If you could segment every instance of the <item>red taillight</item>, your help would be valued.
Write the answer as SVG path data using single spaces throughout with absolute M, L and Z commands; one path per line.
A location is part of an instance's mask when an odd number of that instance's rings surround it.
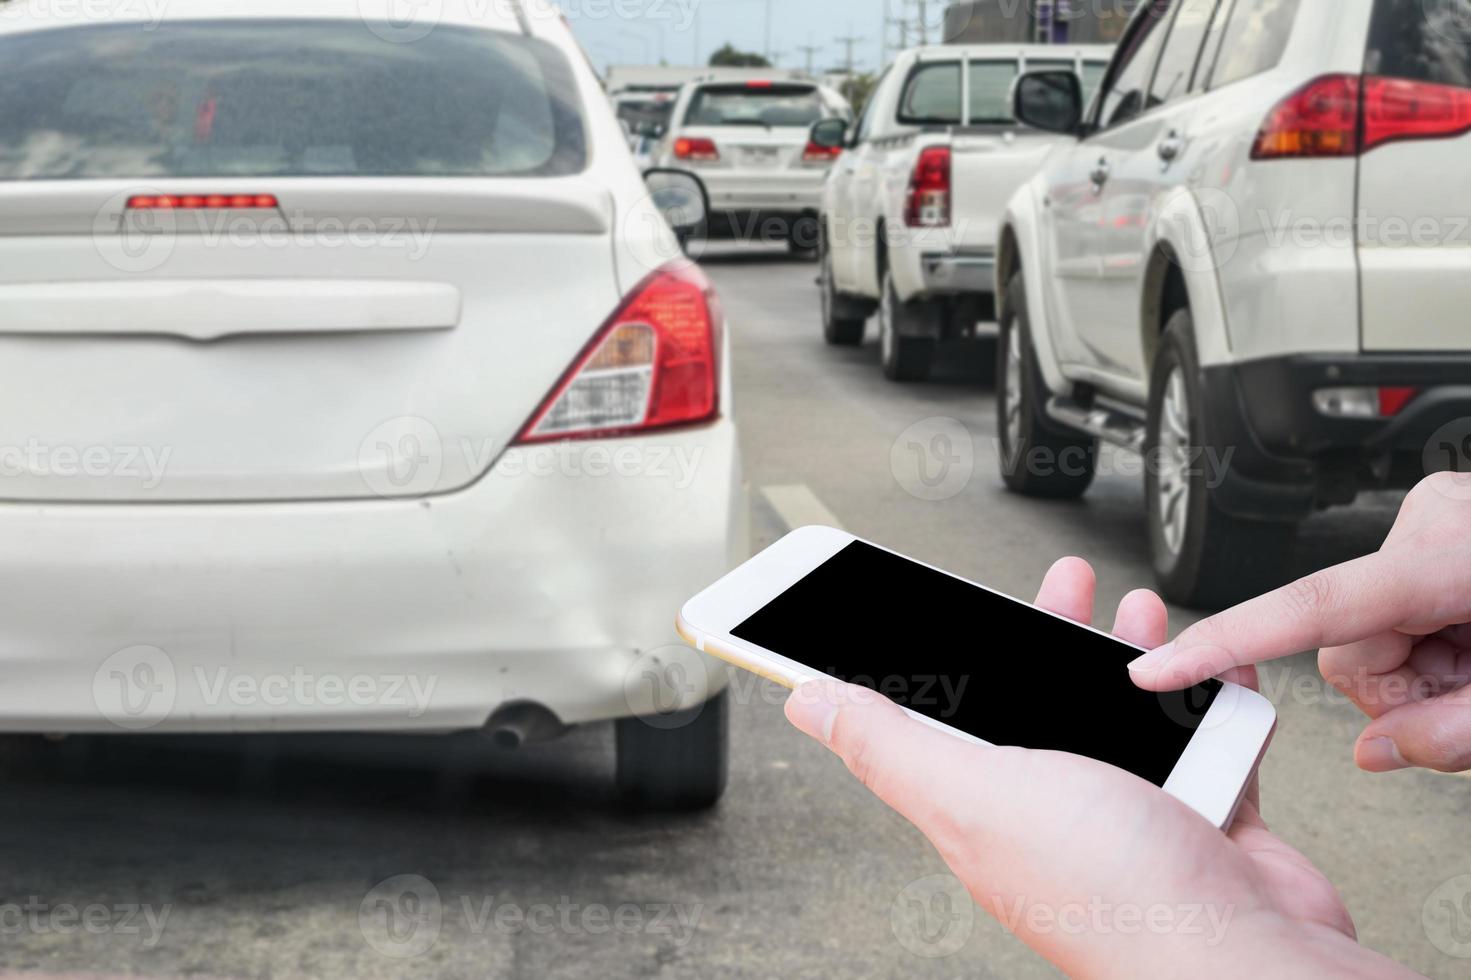
M 1274 107 L 1261 127 L 1252 150 L 1251 158 L 1257 160 L 1294 158 L 1355 156 L 1358 151 L 1359 99 L 1360 81 L 1357 76 L 1331 75 L 1318 78 L 1290 95 Z
M 646 279 L 604 325 L 517 437 L 516 444 L 613 436 L 713 421 L 719 410 L 718 319 L 710 283 L 694 263 L 680 262 L 663 268 Z
M 751 80 L 746 83 L 746 87 L 752 89 L 768 89 L 772 88 L 774 83 L 770 80 Z
M 698 138 L 682 137 L 675 140 L 674 153 L 677 158 L 683 160 L 712 162 L 720 160 L 720 155 L 713 140 L 706 138 Z
M 1392 141 L 1452 137 L 1471 132 L 1471 89 L 1380 76 L 1331 75 L 1320 77 L 1287 97 L 1273 109 L 1259 132 L 1251 156 L 1255 160 L 1354 156 Z
M 1419 389 L 1414 387 L 1381 387 L 1378 392 L 1379 408 L 1379 414 L 1383 417 L 1392 417 L 1398 415 L 1419 393 Z
M 129 198 L 125 207 L 132 210 L 222 209 L 278 209 L 279 203 L 274 194 L 185 194 L 181 195 L 137 195 Z
M 949 147 L 931 147 L 922 151 L 911 179 L 906 210 L 906 224 L 910 227 L 947 227 L 951 222 L 951 187 L 952 157 Z
M 823 147 L 810 140 L 803 152 L 803 162 L 831 162 L 841 155 L 843 149 L 839 147 Z
M 1368 77 L 1364 85 L 1364 128 L 1363 147 L 1366 151 L 1390 141 L 1450 137 L 1471 132 L 1471 89 L 1393 78 Z

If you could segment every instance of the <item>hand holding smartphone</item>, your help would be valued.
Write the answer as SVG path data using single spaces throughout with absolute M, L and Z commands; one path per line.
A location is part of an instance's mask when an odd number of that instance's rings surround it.
M 1256 692 L 1215 680 L 1172 695 L 1141 691 L 1133 684 L 1126 666 L 1143 651 L 1106 634 L 1067 620 L 831 528 L 809 527 L 793 532 L 690 601 L 679 616 L 679 633 L 695 647 L 790 687 L 831 676 L 880 691 L 922 722 L 975 742 L 1071 752 L 1114 765 L 1156 784 L 1222 829 L 1228 826 L 1273 732 L 1276 711 Z

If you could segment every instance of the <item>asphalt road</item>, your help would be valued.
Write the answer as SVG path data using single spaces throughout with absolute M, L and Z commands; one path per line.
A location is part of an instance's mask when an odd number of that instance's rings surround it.
M 744 679 L 736 690 L 730 792 L 713 814 L 658 820 L 623 813 L 611 799 L 612 731 L 604 726 L 508 755 L 475 738 L 75 739 L 25 750 L 0 789 L 0 970 L 212 977 L 541 977 L 1034 978 L 1056 973 L 964 900 L 925 840 L 856 786 L 839 763 L 784 724 L 778 691 Z M 1084 555 L 1100 573 L 1100 609 L 1150 581 L 1142 534 L 1142 491 L 1127 459 L 1111 456 L 1096 487 L 1080 504 L 1043 504 L 1006 495 L 996 477 L 992 389 L 977 348 L 950 350 L 936 382 L 899 388 L 881 378 L 873 341 L 859 351 L 826 349 L 817 330 L 813 267 L 776 252 L 707 255 L 734 325 L 736 398 L 753 492 L 755 546 L 772 542 L 791 521 L 825 510 L 850 530 L 1028 599 L 1056 556 Z M 1358 715 L 1324 692 L 1309 657 L 1264 673 L 1283 722 L 1263 775 L 1268 820 L 1338 882 L 1366 943 L 1433 977 L 1467 976 L 1471 951 L 1470 779 L 1419 773 L 1372 777 L 1356 772 L 1349 757 Z M 1391 497 L 1313 519 L 1302 538 L 1301 571 L 1372 549 L 1387 531 L 1397 502 Z M 936 448 L 940 459 L 912 455 L 912 444 Z

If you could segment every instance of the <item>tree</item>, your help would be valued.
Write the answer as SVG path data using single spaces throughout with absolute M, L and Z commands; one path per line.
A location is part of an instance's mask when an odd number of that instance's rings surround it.
M 853 107 L 855 114 L 861 114 L 866 104 L 876 87 L 878 81 L 875 75 L 868 73 L 859 73 L 847 77 L 840 85 L 840 91 Z
M 751 67 L 758 68 L 771 67 L 770 62 L 763 56 L 757 53 L 740 51 L 728 42 L 712 54 L 708 65 L 715 67 Z

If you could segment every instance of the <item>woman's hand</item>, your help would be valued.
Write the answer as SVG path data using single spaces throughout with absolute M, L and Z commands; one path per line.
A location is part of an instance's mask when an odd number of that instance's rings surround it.
M 1122 770 L 1089 759 L 1060 753 L 977 746 L 914 720 L 889 701 L 864 689 L 832 682 L 805 685 L 788 700 L 787 715 L 797 727 L 832 749 L 873 792 L 922 830 L 979 905 L 1073 977 L 1143 977 L 1402 976 L 1400 968 L 1355 944 L 1352 923 L 1334 888 L 1304 857 L 1269 833 L 1259 814 L 1255 784 L 1230 834 L 1223 833 L 1160 789 Z M 1052 568 L 1037 604 L 1082 623 L 1091 621 L 1095 579 L 1086 563 L 1069 559 Z M 1138 591 L 1123 601 L 1114 626 L 1118 637 L 1148 648 L 1164 642 L 1167 624 L 1165 607 L 1155 595 Z M 1253 677 L 1239 671 L 1233 679 L 1250 683 Z M 1044 697 L 1037 697 L 1036 710 L 1049 710 Z
M 1174 642 L 1131 665 L 1137 684 L 1149 690 L 1165 691 L 1186 687 L 1229 669 L 1320 648 L 1319 667 L 1326 681 L 1349 696 L 1371 720 L 1357 741 L 1356 760 L 1362 768 L 1380 773 L 1416 765 L 1443 771 L 1471 770 L 1471 550 L 1471 476 L 1445 473 L 1427 479 L 1408 495 L 1394 528 L 1378 553 L 1321 572 L 1193 626 Z

